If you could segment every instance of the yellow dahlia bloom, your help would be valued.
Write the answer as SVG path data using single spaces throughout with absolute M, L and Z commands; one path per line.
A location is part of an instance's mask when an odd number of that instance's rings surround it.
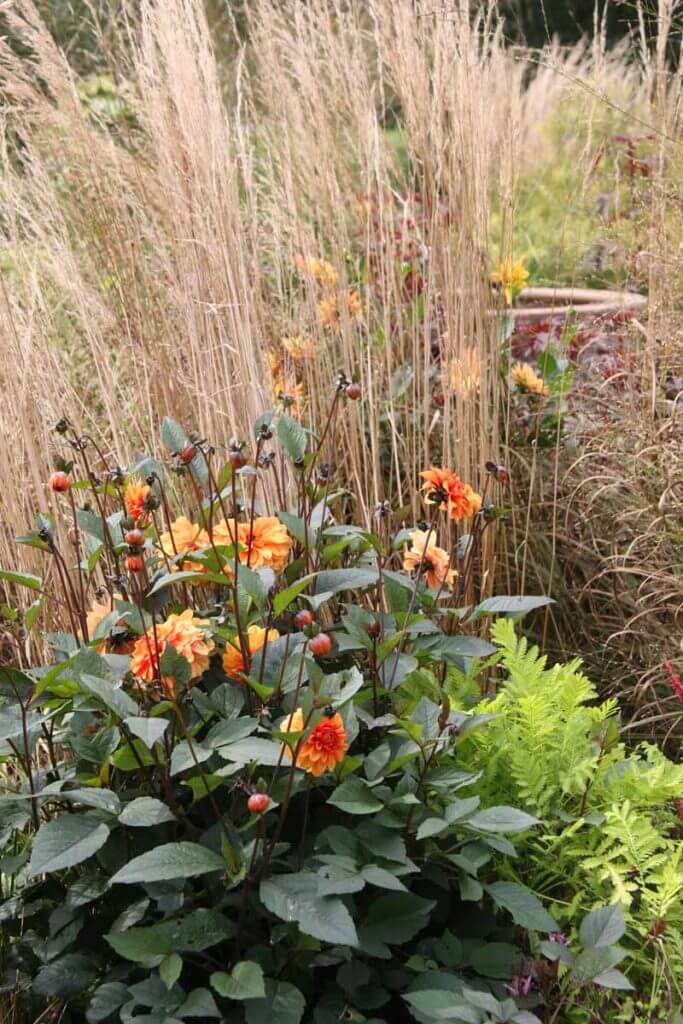
M 549 394 L 548 389 L 542 377 L 537 374 L 529 364 L 518 362 L 512 367 L 511 374 L 511 379 L 520 389 L 541 397 L 545 397 Z
M 313 359 L 318 355 L 318 343 L 313 339 L 300 336 L 282 338 L 282 347 L 292 359 L 298 362 Z
M 159 539 L 159 544 L 162 550 L 169 558 L 173 558 L 177 555 L 200 550 L 208 546 L 210 542 L 207 532 L 184 516 L 180 516 L 170 524 L 170 530 L 164 532 Z M 182 568 L 189 571 L 201 571 L 201 565 L 187 561 L 182 563 Z
M 529 275 L 524 266 L 523 260 L 514 261 L 510 258 L 501 262 L 497 270 L 490 274 L 490 282 L 501 287 L 508 305 L 512 302 L 513 298 L 523 290 Z
M 246 638 L 248 651 L 250 658 L 267 643 L 271 643 L 279 639 L 280 633 L 275 629 L 267 630 L 257 625 L 250 625 L 247 630 Z M 245 665 L 238 638 L 235 642 L 227 645 L 224 652 L 222 664 L 227 675 L 234 678 L 245 672 Z

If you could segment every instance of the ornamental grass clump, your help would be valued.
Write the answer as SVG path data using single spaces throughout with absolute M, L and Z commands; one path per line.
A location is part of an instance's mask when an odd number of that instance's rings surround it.
M 35 600 L 20 612 L 12 667 L 0 669 L 0 731 L 5 790 L 0 803 L 4 988 L 13 994 L 15 1019 L 32 1021 L 57 1007 L 75 1020 L 168 1022 L 193 1018 L 296 1024 L 302 1020 L 425 1020 L 514 1021 L 520 1024 L 549 1019 L 538 992 L 519 980 L 527 962 L 559 927 L 538 898 L 521 884 L 497 881 L 492 859 L 516 856 L 511 838 L 541 825 L 524 807 L 481 805 L 477 771 L 463 771 L 458 746 L 490 717 L 453 709 L 445 686 L 449 673 L 493 652 L 480 627 L 492 611 L 528 611 L 545 599 L 501 598 L 479 604 L 481 536 L 495 517 L 491 497 L 477 495 L 450 470 L 426 470 L 425 529 L 394 524 L 388 504 L 378 507 L 374 533 L 346 520 L 346 495 L 322 469 L 345 407 L 337 387 L 324 433 L 314 439 L 283 409 L 260 416 L 250 442 L 219 447 L 166 419 L 162 433 L 168 456 L 122 468 L 64 419 L 56 443 L 70 457 L 55 519 L 40 514 L 36 528 L 20 538 L 45 560 L 42 577 L 3 569 L 0 576 L 15 593 L 28 591 Z M 270 507 L 269 475 L 277 492 L 285 471 L 298 481 L 298 501 L 290 507 Z M 44 635 L 38 629 L 48 602 L 62 627 Z M 503 488 L 507 472 L 493 466 L 490 488 Z

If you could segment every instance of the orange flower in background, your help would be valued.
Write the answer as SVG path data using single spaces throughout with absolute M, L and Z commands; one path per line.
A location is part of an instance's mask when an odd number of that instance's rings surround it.
M 548 389 L 542 377 L 537 374 L 529 364 L 518 362 L 512 367 L 511 374 L 511 379 L 520 389 L 528 392 L 540 397 L 546 397 L 549 393 Z
M 169 558 L 173 558 L 177 555 L 200 550 L 208 546 L 210 542 L 207 532 L 184 516 L 180 516 L 170 524 L 170 530 L 164 532 L 159 539 L 159 545 L 163 551 Z M 203 567 L 196 563 L 188 561 L 182 563 L 182 568 L 191 571 L 201 571 Z
M 318 355 L 318 343 L 313 339 L 300 336 L 282 338 L 282 347 L 292 359 L 298 362 L 313 359 Z
M 423 488 L 426 504 L 438 504 L 440 510 L 447 511 L 449 517 L 457 521 L 474 516 L 481 509 L 482 501 L 481 496 L 461 480 L 456 473 L 450 470 L 436 467 L 432 467 L 420 473 L 425 481 Z
M 322 775 L 325 771 L 332 770 L 344 757 L 349 745 L 342 718 L 337 712 L 329 717 L 325 716 L 317 723 L 296 753 L 296 766 L 316 776 Z M 282 732 L 302 732 L 305 724 L 302 709 L 296 709 L 280 727 Z M 284 750 L 291 759 L 294 755 L 294 750 L 286 743 Z
M 236 528 L 237 542 L 240 547 L 238 557 L 241 564 L 248 564 L 252 568 L 270 567 L 277 573 L 282 571 L 288 563 L 293 541 L 285 528 L 277 517 L 255 517 L 251 530 L 249 523 L 238 523 Z M 228 546 L 234 544 L 235 530 L 235 523 L 223 520 L 213 528 L 213 537 L 214 543 Z
M 449 554 L 443 549 L 437 546 L 433 539 L 424 531 L 416 530 L 411 533 L 411 547 L 404 552 L 403 569 L 408 572 L 419 571 L 423 573 L 428 586 L 433 589 L 439 589 L 443 584 L 452 588 L 456 573 L 450 566 Z
M 249 563 L 251 568 L 270 567 L 276 573 L 283 571 L 288 562 L 293 543 L 292 539 L 283 525 L 277 517 L 255 517 L 251 531 L 248 523 L 240 524 L 238 539 L 244 550 L 240 552 L 240 560 L 246 564 L 250 551 Z
M 272 378 L 272 398 L 275 403 L 285 398 L 289 399 L 289 403 L 295 411 L 300 411 L 303 404 L 305 390 L 303 384 L 297 382 L 293 376 L 286 375 L 278 356 L 274 351 L 270 350 L 268 354 L 269 365 Z
M 342 323 L 338 295 L 331 293 L 322 298 L 318 304 L 318 314 L 321 324 L 326 328 L 336 333 L 340 332 Z M 353 289 L 347 289 L 343 296 L 343 305 L 349 318 L 358 319 L 362 316 L 362 307 L 358 292 Z
M 250 625 L 247 630 L 247 646 L 250 657 L 263 648 L 266 643 L 271 643 L 279 639 L 280 633 L 275 629 L 267 630 L 257 625 Z M 246 670 L 238 639 L 235 644 L 228 644 L 223 655 L 223 669 L 229 677 L 237 677 Z
M 127 514 L 136 524 L 143 519 L 146 512 L 145 503 L 151 492 L 150 486 L 143 483 L 139 476 L 133 476 L 126 486 L 124 493 L 124 502 Z
M 205 629 L 209 624 L 204 620 L 195 617 L 191 608 L 179 614 L 171 614 L 166 621 L 136 640 L 131 660 L 130 670 L 137 678 L 152 683 L 158 677 L 160 661 L 168 643 L 181 655 L 186 659 L 190 666 L 192 682 L 199 679 L 209 666 L 210 656 L 215 646 L 213 640 L 206 635 Z M 162 677 L 162 684 L 167 695 L 172 698 L 176 696 L 176 685 L 173 677 Z
M 481 363 L 476 348 L 469 346 L 464 349 L 462 355 L 452 360 L 449 367 L 448 382 L 451 389 L 459 398 L 466 398 L 476 393 L 480 386 L 482 371 Z
M 310 273 L 324 288 L 335 288 L 338 282 L 338 275 L 333 265 L 327 261 L 318 259 L 311 257 L 305 258 L 298 254 L 294 259 L 295 267 L 302 273 Z
M 112 601 L 108 599 L 102 601 L 94 600 L 86 616 L 88 635 L 92 640 L 99 624 L 116 608 L 112 606 Z M 117 654 L 131 654 L 135 643 L 133 639 L 111 644 Z M 98 654 L 105 654 L 111 641 L 110 638 L 103 638 L 96 648 Z M 123 600 L 120 594 L 114 592 L 113 601 Z M 125 620 L 121 619 L 115 624 L 119 626 L 125 626 Z

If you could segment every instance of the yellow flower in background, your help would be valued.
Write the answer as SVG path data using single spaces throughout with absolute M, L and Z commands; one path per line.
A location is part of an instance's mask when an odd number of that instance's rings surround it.
M 510 258 L 500 263 L 498 269 L 490 274 L 490 282 L 501 287 L 507 304 L 511 304 L 512 300 L 525 288 L 529 274 L 524 267 L 524 263 L 522 259 L 515 261 Z
M 525 363 L 519 362 L 512 367 L 511 374 L 511 378 L 517 387 L 532 394 L 542 397 L 546 397 L 549 393 L 548 389 L 542 377 L 537 374 L 531 366 Z
M 311 257 L 305 258 L 297 254 L 294 259 L 295 265 L 300 273 L 309 273 L 325 288 L 331 289 L 336 287 L 338 282 L 338 275 L 333 265 L 327 261 L 318 259 Z
M 340 332 L 342 322 L 338 295 L 332 293 L 322 298 L 318 304 L 318 313 L 321 324 L 326 328 L 336 333 Z M 362 308 L 360 298 L 357 291 L 350 288 L 343 295 L 343 305 L 348 316 L 353 319 L 359 319 L 362 315 Z
M 313 339 L 300 336 L 282 338 L 282 346 L 285 351 L 293 360 L 298 362 L 313 359 L 318 355 L 318 343 Z
M 274 642 L 279 639 L 280 633 L 275 629 L 267 630 L 254 624 L 248 627 L 246 641 L 249 656 L 253 655 L 264 647 L 266 643 Z M 229 677 L 234 678 L 245 672 L 245 665 L 238 638 L 234 643 L 227 643 L 222 662 L 224 670 Z
M 464 349 L 462 355 L 452 360 L 449 367 L 448 376 L 448 383 L 451 389 L 458 397 L 466 398 L 476 393 L 479 388 L 481 380 L 481 362 L 477 350 L 473 345 Z

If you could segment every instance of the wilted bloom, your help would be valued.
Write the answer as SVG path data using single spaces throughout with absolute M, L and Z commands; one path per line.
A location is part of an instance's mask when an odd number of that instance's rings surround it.
M 511 374 L 511 379 L 520 389 L 536 395 L 540 397 L 546 397 L 549 392 L 543 378 L 539 376 L 529 364 L 518 362 L 512 367 Z
M 333 265 L 327 261 L 318 259 L 311 257 L 305 258 L 298 254 L 294 259 L 294 263 L 300 273 L 309 272 L 324 288 L 335 288 L 338 282 L 338 275 Z
M 124 502 L 127 514 L 136 523 L 143 520 L 146 510 L 146 502 L 151 492 L 151 487 L 147 484 L 143 483 L 139 476 L 135 476 L 130 479 L 124 491 Z
M 433 538 L 430 538 L 428 533 L 420 530 L 415 530 L 410 535 L 411 547 L 404 552 L 403 567 L 406 572 L 420 571 L 425 577 L 428 587 L 437 589 L 444 585 L 452 587 L 456 573 L 450 566 L 449 554 L 443 549 L 437 546 Z
M 476 393 L 480 385 L 481 377 L 481 363 L 476 347 L 470 346 L 463 350 L 462 355 L 456 358 L 449 364 L 448 383 L 451 389 L 458 397 L 466 398 Z
M 481 509 L 482 501 L 481 496 L 468 484 L 463 483 L 456 473 L 450 470 L 436 467 L 432 467 L 420 473 L 425 481 L 422 488 L 425 496 L 425 501 L 429 504 L 438 504 L 440 509 L 447 512 L 449 517 L 457 521 L 474 516 Z
M 318 353 L 318 343 L 313 339 L 299 336 L 282 338 L 282 347 L 292 359 L 298 362 L 315 358 Z
M 209 537 L 205 530 L 193 523 L 184 516 L 180 516 L 170 524 L 170 529 L 160 535 L 159 544 L 162 550 L 169 558 L 173 558 L 177 555 L 201 550 L 209 545 Z M 190 571 L 201 571 L 202 565 L 185 560 L 182 564 L 183 569 Z
M 246 638 L 248 651 L 250 657 L 263 648 L 266 643 L 271 643 L 277 640 L 280 634 L 275 628 L 267 630 L 257 625 L 250 625 L 247 630 Z M 235 642 L 227 645 L 223 657 L 223 668 L 227 675 L 234 678 L 238 676 L 246 670 L 240 647 L 238 637 Z
M 342 761 L 348 748 L 347 736 L 341 716 L 337 712 L 322 718 L 301 745 L 296 753 L 296 766 L 316 776 L 321 776 L 326 770 L 333 770 L 338 763 Z M 281 726 L 281 732 L 300 732 L 304 730 L 305 722 L 302 710 L 297 708 Z M 295 754 L 290 745 L 285 745 L 285 751 L 290 758 Z
M 110 600 L 99 601 L 95 598 L 86 616 L 86 621 L 89 638 L 93 638 L 99 624 L 115 609 Z M 135 641 L 131 639 L 127 639 L 115 644 L 116 654 L 131 654 Z M 101 640 L 96 649 L 98 654 L 106 654 L 108 637 Z M 113 601 L 122 600 L 121 594 L 115 593 L 113 597 Z M 115 625 L 125 627 L 125 620 L 121 619 Z
M 210 656 L 215 646 L 213 641 L 206 633 L 207 622 L 194 616 L 192 609 L 188 609 L 180 614 L 171 614 L 168 619 L 136 640 L 130 666 L 130 670 L 134 676 L 147 682 L 152 682 L 158 677 L 160 661 L 168 643 L 189 662 L 191 681 L 197 680 L 208 669 Z M 176 697 L 176 687 L 174 677 L 162 677 L 162 684 L 168 697 Z
M 213 527 L 213 539 L 215 544 L 231 546 L 235 543 L 235 535 L 239 545 L 238 558 L 243 565 L 248 563 L 251 568 L 269 567 L 276 573 L 283 571 L 288 562 L 293 542 L 286 529 L 277 517 L 255 517 L 251 525 L 247 522 L 238 522 L 236 530 L 234 520 L 228 521 L 223 520 Z
M 523 290 L 529 275 L 524 266 L 523 260 L 514 261 L 510 258 L 500 263 L 498 270 L 490 274 L 490 282 L 501 287 L 505 296 L 506 302 L 510 304 L 513 298 Z

